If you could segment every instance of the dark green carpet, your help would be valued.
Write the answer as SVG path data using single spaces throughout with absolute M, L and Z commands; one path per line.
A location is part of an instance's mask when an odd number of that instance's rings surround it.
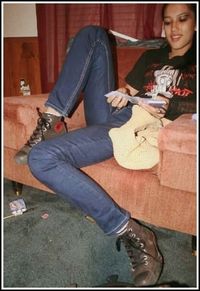
M 132 279 L 128 257 L 123 247 L 120 253 L 116 251 L 115 244 L 115 238 L 106 236 L 97 225 L 86 220 L 82 213 L 57 196 L 43 191 L 40 191 L 30 187 L 24 186 L 21 198 L 23 198 L 28 209 L 33 208 L 35 209 L 16 217 L 12 217 L 4 220 L 3 257 L 3 287 L 7 288 L 22 287 L 32 288 L 31 287 L 61 288 L 77 286 L 86 288 L 89 287 L 104 286 L 111 275 L 118 275 L 118 281 L 132 283 Z M 165 260 L 164 270 L 158 283 L 173 282 L 173 286 L 196 287 L 196 257 L 191 255 L 191 236 L 181 233 L 158 228 L 152 227 L 158 238 L 158 243 Z M 11 181 L 4 180 L 4 217 L 10 215 L 9 202 L 18 198 L 13 193 Z M 48 213 L 48 219 L 42 218 L 43 213 Z

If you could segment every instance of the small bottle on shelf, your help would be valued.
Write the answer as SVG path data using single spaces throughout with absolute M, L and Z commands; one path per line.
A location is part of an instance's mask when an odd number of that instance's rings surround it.
M 26 95 L 31 95 L 30 85 L 28 84 L 29 83 L 24 80 L 26 79 L 20 79 L 20 93 L 25 96 Z

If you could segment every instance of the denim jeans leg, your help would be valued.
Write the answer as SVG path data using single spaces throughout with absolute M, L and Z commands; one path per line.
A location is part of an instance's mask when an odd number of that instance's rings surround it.
M 115 81 L 113 65 L 113 59 L 108 36 L 105 30 L 98 26 L 87 26 L 79 31 L 79 32 L 74 39 L 71 47 L 67 55 L 58 79 L 45 105 L 54 108 L 64 116 L 68 116 L 74 108 L 75 105 L 80 96 L 80 93 L 83 92 L 84 105 L 86 121 L 88 125 L 98 124 L 106 122 L 111 110 L 109 105 L 106 101 L 105 94 L 115 88 Z
M 31 172 L 35 177 L 59 195 L 82 210 L 86 214 L 94 218 L 96 222 L 106 234 L 111 235 L 116 233 L 130 218 L 130 214 L 125 210 L 119 207 L 105 191 L 92 179 L 79 169 L 80 168 L 103 161 L 113 156 L 112 143 L 108 135 L 108 131 L 111 127 L 107 125 L 99 125 L 95 126 L 91 126 L 70 132 L 62 136 L 39 143 L 30 152 L 28 161 Z

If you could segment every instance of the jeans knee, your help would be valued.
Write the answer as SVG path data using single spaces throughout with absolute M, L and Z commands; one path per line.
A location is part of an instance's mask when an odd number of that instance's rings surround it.
M 45 151 L 41 145 L 42 144 L 37 144 L 39 145 L 34 146 L 29 153 L 28 158 L 28 165 L 32 173 L 33 173 L 36 177 L 38 172 L 39 173 L 41 169 L 44 165 L 44 157 L 46 157 L 45 152 Z M 47 159 L 46 159 L 47 161 L 49 160 Z
M 95 25 L 89 25 L 84 27 L 80 30 L 80 34 L 81 33 L 87 36 L 93 36 L 97 38 L 104 36 L 104 38 L 107 34 L 106 31 L 103 27 Z
M 88 25 L 84 27 L 79 31 L 90 33 L 91 31 L 91 33 L 100 31 L 104 31 L 106 30 L 102 27 L 97 25 Z

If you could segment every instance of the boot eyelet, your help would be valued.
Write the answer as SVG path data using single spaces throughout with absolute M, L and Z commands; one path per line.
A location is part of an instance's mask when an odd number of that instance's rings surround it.
M 145 254 L 143 258 L 145 262 L 146 261 L 147 261 L 148 258 Z
M 45 126 L 46 129 L 50 129 L 51 128 L 51 124 L 50 123 L 46 123 Z

